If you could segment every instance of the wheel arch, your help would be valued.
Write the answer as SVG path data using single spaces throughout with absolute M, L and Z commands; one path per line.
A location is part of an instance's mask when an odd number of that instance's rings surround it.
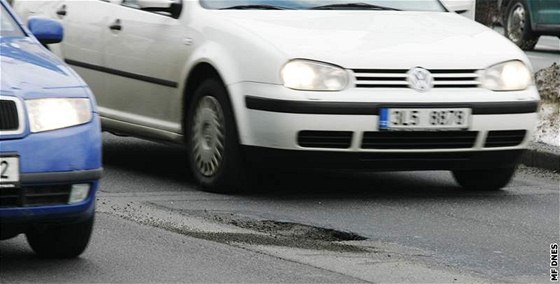
M 183 107 L 182 130 L 184 134 L 184 138 L 187 139 L 187 130 L 186 132 L 188 112 L 190 107 L 193 102 L 193 94 L 201 84 L 203 82 L 208 79 L 215 79 L 219 81 L 224 87 L 228 93 L 227 98 L 231 108 L 235 114 L 235 111 L 231 101 L 230 95 L 227 87 L 226 80 L 219 70 L 219 69 L 209 62 L 205 61 L 200 61 L 193 66 L 190 71 L 185 81 L 185 86 L 183 92 Z M 235 124 L 237 122 L 234 120 Z
M 232 102 L 231 91 L 228 87 L 228 82 L 219 69 L 209 62 L 202 61 L 195 64 L 188 74 L 186 79 L 184 88 L 183 107 L 184 109 L 182 126 L 184 134 L 184 142 L 187 147 L 189 165 L 193 173 L 194 178 L 198 181 L 204 190 L 220 193 L 232 193 L 243 189 L 245 182 L 244 164 L 239 147 L 239 137 L 237 126 L 238 125 L 236 115 Z M 223 149 L 221 156 L 226 157 L 221 160 L 220 168 L 210 176 L 204 175 L 196 165 L 194 155 L 193 138 L 191 128 L 195 120 L 189 120 L 195 115 L 198 102 L 198 98 L 204 98 L 209 94 L 213 94 L 215 98 L 223 103 L 222 107 L 223 111 L 225 130 L 231 134 L 226 134 L 222 145 L 226 145 Z

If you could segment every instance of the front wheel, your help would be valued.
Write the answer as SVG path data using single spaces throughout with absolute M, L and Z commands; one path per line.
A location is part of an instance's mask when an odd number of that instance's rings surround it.
M 86 248 L 89 242 L 94 222 L 94 216 L 92 216 L 84 221 L 78 223 L 66 224 L 58 224 L 40 225 L 32 229 L 26 233 L 27 241 L 36 254 L 41 257 L 50 258 L 71 258 L 76 257 L 82 253 Z
M 452 172 L 455 179 L 464 189 L 475 191 L 496 191 L 501 189 L 509 183 L 513 176 L 517 168 L 501 168 L 499 169 L 471 170 L 467 171 L 454 171 Z
M 529 12 L 525 3 L 524 0 L 514 0 L 508 7 L 505 20 L 504 30 L 506 37 L 522 49 L 525 50 L 533 50 L 538 40 L 538 36 L 532 30 L 529 16 Z
M 187 147 L 189 163 L 194 176 L 203 189 L 214 192 L 223 193 L 232 193 L 241 191 L 245 183 L 245 166 L 241 154 L 236 126 L 233 113 L 225 86 L 218 79 L 206 79 L 196 90 L 187 116 Z

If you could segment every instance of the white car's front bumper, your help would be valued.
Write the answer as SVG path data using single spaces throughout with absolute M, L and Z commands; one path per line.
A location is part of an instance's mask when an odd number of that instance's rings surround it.
M 520 92 L 507 92 L 497 93 L 478 88 L 455 90 L 436 90 L 430 93 L 419 93 L 409 89 L 391 90 L 366 90 L 352 89 L 337 93 L 325 93 L 293 91 L 282 86 L 251 83 L 244 83 L 229 86 L 235 111 L 241 144 L 260 151 L 268 149 L 286 154 L 323 153 L 356 155 L 356 159 L 363 160 L 365 156 L 375 157 L 379 154 L 391 155 L 396 153 L 397 161 L 401 156 L 405 164 L 410 158 L 405 154 L 419 155 L 419 159 L 431 160 L 430 154 L 458 154 L 487 152 L 498 153 L 507 155 L 519 152 L 526 148 L 534 131 L 537 119 L 538 93 L 534 87 Z M 463 107 L 470 108 L 472 112 L 469 129 L 464 131 L 439 131 L 429 132 L 403 131 L 395 132 L 379 131 L 379 109 L 382 107 L 423 108 L 442 108 Z M 387 143 L 376 143 L 382 140 Z

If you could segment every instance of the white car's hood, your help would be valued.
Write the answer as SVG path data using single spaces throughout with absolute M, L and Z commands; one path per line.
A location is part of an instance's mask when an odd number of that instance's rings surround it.
M 236 25 L 263 39 L 289 58 L 304 58 L 333 63 L 348 68 L 409 68 L 417 66 L 434 69 L 458 68 L 463 69 L 480 69 L 506 60 L 517 59 L 528 62 L 523 52 L 500 35 L 485 27 L 461 16 L 451 13 L 420 12 L 365 11 L 229 11 L 219 15 L 230 20 L 232 24 Z

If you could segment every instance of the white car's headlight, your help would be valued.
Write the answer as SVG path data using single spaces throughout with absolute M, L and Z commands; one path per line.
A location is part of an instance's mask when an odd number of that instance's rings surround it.
M 339 67 L 329 64 L 306 60 L 297 59 L 289 62 L 284 65 L 281 71 L 281 76 L 285 87 L 298 90 L 325 91 L 339 91 L 345 88 L 349 81 L 347 71 Z
M 39 132 L 63 128 L 81 124 L 88 122 L 92 119 L 92 109 L 90 99 L 66 98 L 48 98 L 46 99 L 39 99 L 27 100 L 26 105 L 30 122 L 31 132 Z
M 515 60 L 495 65 L 484 71 L 482 82 L 484 87 L 496 91 L 513 91 L 526 89 L 533 81 L 530 70 L 528 68 L 523 62 Z

